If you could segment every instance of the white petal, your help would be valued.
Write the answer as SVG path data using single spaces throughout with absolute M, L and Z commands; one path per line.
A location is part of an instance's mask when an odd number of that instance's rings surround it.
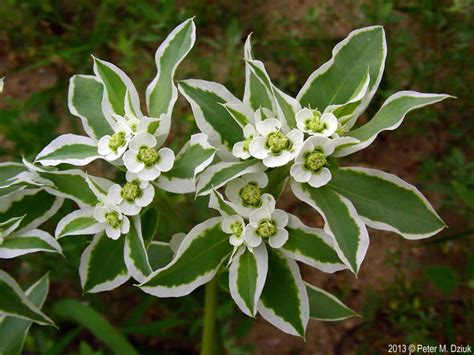
M 137 160 L 137 156 L 138 152 L 135 150 L 128 150 L 123 156 L 123 160 L 124 164 L 128 170 L 134 173 L 138 173 L 139 172 L 145 167 L 144 163 Z
M 267 186 L 268 182 L 268 176 L 264 173 L 249 173 L 251 174 L 246 174 L 241 177 L 246 184 L 251 182 L 256 183 L 258 187 L 263 188 Z
M 138 178 L 138 174 L 136 173 L 132 173 L 131 171 L 127 171 L 126 174 L 126 178 L 127 182 L 131 182 L 132 181 L 140 179 Z
M 153 181 L 158 178 L 161 174 L 161 172 L 156 166 L 152 166 L 150 167 L 144 167 L 144 169 L 139 172 L 138 173 L 138 177 L 143 180 L 149 181 Z
M 261 196 L 261 207 L 263 207 L 270 211 L 271 212 L 273 212 L 275 209 L 276 202 L 274 197 L 270 194 L 266 193 Z
M 127 201 L 123 201 L 120 205 L 120 210 L 121 210 L 123 214 L 130 216 L 137 215 L 140 211 L 141 209 L 142 208 L 134 203 L 130 203 Z
M 305 122 L 308 120 L 313 118 L 313 114 L 311 110 L 307 108 L 303 108 L 303 109 L 297 112 L 295 118 L 296 118 L 297 126 L 300 130 L 305 131 L 307 131 L 306 128 Z
M 309 185 L 313 187 L 318 188 L 325 185 L 331 180 L 332 176 L 330 170 L 324 167 L 319 170 L 320 171 L 314 172 L 313 171 L 311 178 L 308 182 Z
M 146 117 L 146 116 L 139 120 L 139 121 L 137 129 L 137 133 L 149 133 L 148 130 L 150 125 L 152 124 L 160 121 L 160 119 L 158 118 Z
M 303 144 L 295 160 L 298 163 L 304 162 L 304 157 L 305 153 L 310 152 L 312 152 L 314 149 L 314 145 L 310 139 L 308 138 Z
M 131 140 L 129 144 L 130 148 L 134 150 L 138 150 L 141 149 L 139 148 L 144 146 L 151 147 L 155 147 L 157 142 L 155 138 L 152 134 L 148 133 L 139 133 L 133 138 Z
M 263 159 L 267 157 L 268 157 L 269 153 L 266 147 L 266 138 L 264 137 L 258 137 L 253 139 L 249 145 L 249 151 L 252 156 L 258 159 Z
M 275 156 L 276 155 L 270 155 L 264 159 L 263 160 L 263 164 L 268 167 L 272 168 L 273 167 L 277 167 L 282 166 L 288 163 L 291 159 L 291 153 L 287 151 L 282 151 L 279 155 Z
M 291 176 L 295 179 L 294 180 L 301 183 L 305 183 L 309 181 L 312 175 L 312 173 L 304 168 L 304 163 L 296 163 L 291 167 L 290 172 Z
M 321 117 L 321 123 L 324 123 L 326 127 L 323 131 L 322 134 L 328 137 L 334 134 L 336 131 L 338 127 L 338 120 L 334 114 L 332 113 L 324 113 Z
M 130 223 L 129 219 L 125 216 L 124 215 L 122 221 L 121 230 L 122 234 L 125 234 L 129 232 L 130 228 Z
M 244 127 L 243 132 L 245 138 L 249 138 L 253 136 L 255 136 L 256 132 L 254 125 L 248 124 Z
M 283 246 L 286 242 L 288 239 L 288 232 L 286 229 L 282 228 L 277 228 L 277 233 L 269 238 L 269 243 L 272 248 L 279 248 Z
M 102 206 L 96 206 L 94 210 L 94 217 L 97 221 L 101 222 L 105 222 L 105 215 L 108 211 L 108 209 L 106 207 Z
M 251 225 L 255 228 L 257 228 L 262 220 L 267 219 L 271 219 L 271 211 L 270 211 L 265 207 L 261 207 L 250 214 L 249 219 L 250 225 Z
M 239 203 L 240 204 L 242 200 L 239 194 L 240 190 L 245 186 L 245 181 L 240 178 L 236 178 L 228 183 L 225 187 L 225 194 L 230 201 Z
M 121 232 L 120 229 L 111 227 L 112 226 L 107 226 L 106 229 L 106 235 L 111 239 L 116 240 L 121 236 Z
M 152 185 L 147 186 L 143 191 L 142 189 L 142 196 L 141 196 L 135 200 L 136 204 L 141 207 L 145 207 L 149 205 L 153 200 L 155 193 L 154 189 Z
M 250 247 L 254 248 L 259 246 L 262 241 L 262 238 L 256 234 L 256 229 L 248 224 L 244 232 L 244 239 L 247 245 Z
M 109 143 L 111 136 L 109 135 L 107 135 L 99 139 L 98 144 L 98 153 L 101 155 L 106 155 L 113 151 L 109 148 Z
M 288 214 L 284 211 L 280 209 L 276 209 L 271 215 L 272 220 L 273 220 L 278 228 L 284 228 L 288 223 L 288 218 L 289 220 Z
M 299 150 L 302 147 L 304 139 L 304 133 L 301 131 L 297 129 L 292 129 L 287 135 L 288 139 L 293 143 L 293 147 L 291 147 L 295 150 Z
M 244 221 L 242 217 L 238 215 L 233 215 L 225 218 L 224 219 L 221 226 L 223 231 L 228 234 L 232 234 L 233 230 L 232 232 L 231 225 L 232 225 L 236 223 L 241 223 L 243 227 L 245 225 Z
M 269 135 L 271 133 L 275 131 L 277 131 L 281 128 L 281 124 L 280 121 L 274 118 L 269 118 L 257 123 L 256 128 L 259 133 L 263 136 L 265 137 Z
M 161 148 L 158 153 L 160 157 L 159 163 L 154 166 L 160 171 L 165 172 L 169 171 L 173 167 L 175 159 L 175 155 L 173 151 L 171 149 L 167 148 Z
M 109 189 L 107 195 L 108 200 L 112 203 L 115 204 L 119 204 L 122 202 L 121 191 L 121 186 L 117 184 L 113 184 Z
M 245 239 L 241 236 L 231 235 L 229 239 L 229 243 L 234 246 L 239 246 L 243 244 L 244 240 Z
M 249 152 L 244 150 L 244 142 L 236 142 L 238 143 L 234 144 L 232 151 L 232 154 L 236 157 L 244 160 L 250 157 L 250 153 Z
M 314 136 L 307 139 L 312 142 L 315 148 L 318 148 L 327 156 L 331 155 L 334 151 L 335 147 L 335 144 L 333 140 L 327 137 L 321 136 Z

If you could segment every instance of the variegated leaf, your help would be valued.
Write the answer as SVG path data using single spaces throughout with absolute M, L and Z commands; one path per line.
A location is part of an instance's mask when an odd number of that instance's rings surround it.
M 124 261 L 131 276 L 138 282 L 143 282 L 152 271 L 149 261 L 143 238 L 142 231 L 141 221 L 139 216 L 133 216 L 130 221 L 130 230 L 127 234 L 124 249 Z
M 32 229 L 19 233 L 15 233 L 7 237 L 0 245 L 0 259 L 8 259 L 17 257 L 23 255 L 38 252 L 51 252 L 60 253 L 62 252 L 61 247 L 57 241 L 48 233 L 44 231 L 36 229 Z
M 313 319 L 323 321 L 339 321 L 359 315 L 344 304 L 334 296 L 327 292 L 321 289 L 307 283 L 305 283 L 308 295 L 310 310 L 310 318 Z
M 84 235 L 95 234 L 103 230 L 104 230 L 104 226 L 97 221 L 94 216 L 94 209 L 86 207 L 82 209 L 72 212 L 61 219 L 58 223 L 55 232 L 55 237 L 58 239 L 66 236 L 75 235 Z

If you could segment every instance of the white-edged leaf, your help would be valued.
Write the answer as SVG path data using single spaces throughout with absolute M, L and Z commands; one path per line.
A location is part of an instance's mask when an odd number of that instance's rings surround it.
M 77 235 L 84 235 L 95 234 L 103 230 L 104 230 L 104 226 L 95 219 L 94 214 L 94 209 L 86 207 L 82 209 L 72 212 L 61 219 L 58 223 L 55 232 L 55 237 L 58 239 L 66 236 Z
M 19 256 L 37 252 L 49 252 L 62 253 L 61 247 L 57 241 L 48 233 L 44 231 L 36 229 L 30 230 L 8 236 L 0 245 L 0 259 L 7 259 L 14 258 Z
M 216 210 L 223 216 L 230 216 L 238 214 L 234 208 L 233 204 L 230 202 L 225 200 L 221 193 L 220 192 L 216 190 L 212 190 L 212 191 L 209 196 L 209 202 L 208 207 Z
M 412 110 L 436 103 L 448 98 L 452 98 L 452 96 L 441 94 L 430 94 L 420 93 L 413 91 L 401 91 L 389 97 L 372 119 L 365 124 L 349 132 L 348 136 L 358 139 L 360 143 L 340 147 L 334 152 L 333 156 L 338 157 L 343 157 L 363 149 L 372 143 L 376 138 L 380 132 L 387 130 L 394 130 L 400 126 L 406 114 Z
M 176 193 L 188 193 L 196 191 L 196 175 L 200 173 L 212 163 L 217 150 L 209 144 L 207 135 L 200 133 L 191 136 L 190 140 L 186 143 L 177 156 L 172 169 L 168 172 L 161 174 L 157 182 L 159 187 L 166 191 Z
M 149 261 L 143 238 L 142 231 L 141 221 L 139 216 L 133 216 L 130 220 L 130 231 L 127 233 L 124 248 L 124 261 L 131 276 L 138 282 L 143 282 L 152 271 Z
M 334 175 L 328 186 L 339 194 L 344 196 L 350 200 L 363 220 L 369 227 L 394 232 L 407 239 L 421 239 L 430 237 L 441 231 L 445 225 L 427 199 L 419 192 L 417 188 L 394 175 L 374 169 L 352 167 L 338 169 Z
M 168 243 L 157 241 L 152 241 L 148 247 L 147 251 L 148 259 L 153 270 L 161 269 L 170 263 L 174 257 L 174 253 L 170 246 L 170 244 Z
M 237 162 L 220 162 L 209 167 L 202 173 L 198 176 L 196 190 L 196 195 L 207 195 L 211 193 L 213 189 L 217 189 L 225 184 L 229 181 L 245 174 L 261 172 L 266 169 L 260 161 L 253 159 L 249 159 L 249 160 Z
M 289 234 L 288 241 L 283 245 L 282 250 L 292 258 L 316 268 L 327 273 L 333 273 L 347 268 L 341 261 L 333 247 L 334 243 L 333 238 L 320 228 L 315 228 L 304 225 L 299 218 L 292 214 L 288 213 L 289 219 L 288 225 L 285 228 Z
M 228 103 L 223 105 L 236 122 L 243 128 L 248 124 L 254 122 L 254 113 L 252 109 L 247 105 L 243 103 Z
M 27 297 L 21 288 L 13 278 L 3 270 L 0 270 L 0 314 L 2 315 L 15 317 L 30 320 L 41 325 L 54 325 L 54 323 L 51 319 L 41 312 L 39 308 L 32 303 Z
M 217 155 L 223 159 L 237 160 L 232 156 L 232 149 L 235 143 L 244 140 L 242 129 L 223 105 L 228 103 L 233 104 L 241 104 L 241 102 L 222 85 L 217 83 L 201 80 L 190 79 L 190 80 L 181 81 L 178 86 L 179 90 L 185 97 L 190 104 L 198 127 L 201 132 L 208 135 L 210 144 L 219 149 Z
M 60 164 L 69 164 L 78 166 L 82 166 L 86 165 L 100 157 L 97 151 L 97 143 L 92 138 L 71 134 L 65 134 L 56 138 L 50 143 L 36 156 L 35 161 L 45 166 L 56 166 Z
M 353 114 L 357 116 L 365 110 L 376 91 L 381 80 L 385 64 L 387 49 L 384 29 L 380 26 L 372 26 L 359 29 L 352 32 L 342 41 L 335 46 L 332 52 L 332 58 L 312 73 L 296 97 L 302 106 L 309 107 L 323 111 L 330 105 L 347 103 L 365 75 L 368 67 L 370 78 L 369 91 Z
M 337 298 L 333 295 L 315 286 L 305 283 L 308 295 L 310 310 L 310 318 L 313 319 L 323 321 L 339 321 L 359 315 L 344 304 Z
M 9 186 L 14 182 L 14 178 L 20 174 L 28 170 L 26 168 L 23 164 L 11 162 L 3 162 L 1 163 L 0 164 L 0 185 L 1 187 L 6 186 L 4 187 Z
M 367 251 L 369 243 L 368 233 L 365 225 L 351 202 L 347 198 L 340 195 L 328 187 L 313 188 L 307 184 L 301 184 L 293 181 L 291 185 L 291 189 L 297 198 L 306 203 L 315 209 L 321 214 L 325 221 L 324 230 L 334 238 L 334 247 L 339 257 L 344 263 L 353 273 L 357 274 Z
M 71 113 L 81 119 L 82 125 L 85 132 L 92 138 L 97 140 L 104 136 L 114 134 L 110 125 L 111 121 L 110 117 L 106 117 L 102 111 L 102 101 L 104 93 L 104 87 L 100 80 L 95 76 L 91 75 L 73 75 L 69 81 L 68 102 L 68 106 Z
M 190 51 L 195 43 L 195 25 L 192 18 L 185 21 L 175 28 L 167 37 L 157 50 L 155 54 L 155 61 L 157 68 L 157 74 L 146 90 L 146 99 L 149 117 L 162 117 L 158 131 L 156 132 L 159 145 L 165 141 L 170 129 L 172 111 L 178 95 L 177 89 L 174 83 L 174 78 L 175 72 L 178 66 Z
M 304 337 L 306 328 L 309 318 L 309 308 L 307 292 L 302 279 L 300 273 L 297 263 L 283 254 L 276 250 L 269 248 L 268 253 L 268 272 L 264 288 L 258 306 L 258 312 L 263 318 L 276 327 L 286 333 L 293 335 Z
M 296 114 L 301 108 L 300 103 L 296 99 L 285 93 L 274 85 L 273 86 L 273 92 L 275 99 L 278 112 L 278 116 L 281 122 L 284 129 L 288 131 L 297 127 L 296 124 Z
M 266 97 L 264 101 L 269 100 L 272 106 L 267 106 L 261 104 L 259 108 L 261 107 L 265 107 L 269 109 L 273 112 L 277 112 L 277 108 L 273 91 L 273 85 L 269 76 L 262 61 L 253 59 L 246 60 L 246 65 L 249 65 L 251 72 L 251 77 L 252 75 L 260 82 L 261 86 L 266 92 L 262 95 Z M 249 80 L 253 80 L 252 78 Z
M 0 236 L 4 238 L 11 234 L 14 231 L 19 227 L 24 216 L 20 216 L 22 217 L 14 217 L 6 220 L 2 222 L 0 222 Z
M 214 217 L 194 227 L 186 236 L 182 242 L 172 262 L 166 266 L 153 272 L 140 286 L 143 291 L 158 297 L 180 297 L 189 294 L 198 287 L 208 282 L 213 278 L 224 261 L 232 251 L 232 247 L 228 240 L 228 235 L 221 230 L 221 225 L 222 217 Z
M 93 293 L 108 291 L 118 287 L 126 282 L 130 277 L 123 257 L 125 240 L 123 236 L 116 240 L 109 239 L 104 232 L 95 235 L 92 241 L 82 253 L 80 262 L 79 273 L 82 287 L 84 292 Z
M 232 262 L 229 268 L 229 289 L 232 297 L 242 312 L 249 316 L 253 317 L 256 315 L 258 302 L 264 286 L 268 268 L 268 256 L 265 243 L 261 243 L 258 247 L 250 251 L 243 245 L 232 258 Z

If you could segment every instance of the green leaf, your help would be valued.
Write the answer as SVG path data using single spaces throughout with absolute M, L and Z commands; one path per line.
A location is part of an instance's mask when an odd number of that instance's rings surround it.
M 32 321 L 15 317 L 6 317 L 0 324 L 0 353 L 7 355 L 20 355 L 25 341 L 26 336 L 32 323 Z M 49 290 L 49 280 L 48 275 L 45 275 L 29 288 L 25 293 L 30 302 L 39 309 L 41 309 L 44 303 Z
M 263 88 L 266 92 L 261 96 L 264 96 L 264 102 L 268 100 L 271 102 L 270 106 L 265 106 L 261 105 L 257 108 L 264 107 L 269 109 L 273 112 L 277 111 L 275 99 L 273 92 L 273 85 L 262 61 L 251 59 L 247 59 L 245 64 L 249 66 L 253 76 L 259 81 L 261 86 L 259 92 Z M 249 80 L 253 80 L 252 78 Z
M 256 315 L 258 302 L 264 286 L 268 268 L 268 257 L 266 248 L 263 242 L 259 247 L 255 248 L 251 252 L 244 246 L 239 249 L 234 256 L 231 264 L 229 268 L 229 289 L 232 297 L 240 309 L 247 315 L 253 317 Z
M 160 217 L 158 211 L 156 207 L 150 207 L 145 213 L 141 215 L 142 234 L 144 241 L 146 247 L 148 247 L 153 240 L 154 240 L 158 230 Z
M 94 238 L 87 248 L 84 251 L 81 257 L 79 272 L 82 286 L 85 292 L 94 293 L 112 290 L 126 282 L 130 277 L 124 259 L 124 250 L 125 238 L 122 237 L 117 240 L 113 240 L 109 238 L 103 233 L 98 233 Z
M 245 174 L 260 172 L 264 170 L 264 166 L 260 161 L 253 159 L 249 159 L 249 160 L 237 162 L 220 162 L 209 167 L 202 173 L 198 176 L 198 180 L 196 188 L 196 195 L 209 195 L 213 189 L 217 189 L 225 184 L 229 181 Z
M 94 209 L 90 208 L 85 208 L 73 212 L 67 215 L 60 220 L 57 225 L 55 232 L 55 236 L 57 239 L 61 238 L 65 236 L 76 235 L 84 235 L 95 234 L 99 232 L 104 229 L 97 221 L 94 216 Z
M 264 288 L 258 306 L 258 311 L 263 318 L 284 332 L 293 335 L 304 337 L 309 315 L 308 296 L 296 262 L 278 251 L 269 247 L 268 254 L 268 272 Z
M 384 29 L 380 26 L 373 26 L 356 30 L 350 33 L 349 36 L 335 46 L 332 52 L 332 58 L 311 74 L 297 96 L 302 106 L 314 108 L 322 112 L 330 105 L 341 104 L 348 102 L 369 68 L 370 81 L 368 93 L 357 110 L 356 116 L 364 111 L 377 89 L 382 77 L 387 50 Z
M 288 131 L 297 127 L 296 122 L 296 113 L 301 110 L 301 106 L 299 102 L 294 98 L 288 95 L 273 85 L 273 93 L 276 100 L 279 118 L 283 125 Z
M 172 111 L 178 95 L 174 80 L 175 72 L 178 66 L 190 51 L 195 43 L 195 25 L 192 18 L 185 21 L 174 29 L 160 46 L 155 54 L 155 60 L 157 68 L 157 74 L 146 90 L 146 98 L 149 115 L 152 117 L 160 117 L 163 113 L 167 116 L 161 116 L 160 126 L 157 133 L 159 144 L 167 138 L 170 128 Z
M 63 199 L 49 194 L 47 192 L 40 189 L 26 189 L 13 192 L 6 196 L 0 197 L 0 221 L 4 221 L 19 216 L 24 216 L 15 232 L 18 233 L 38 227 L 57 213 L 63 203 Z
M 7 220 L 3 222 L 0 222 L 0 236 L 4 238 L 11 234 L 13 232 L 19 227 L 24 216 L 20 216 L 22 217 L 14 217 Z
M 350 200 L 366 224 L 370 227 L 383 230 L 392 231 L 408 239 L 418 239 L 427 238 L 437 233 L 445 227 L 444 223 L 423 195 L 413 186 L 394 175 L 373 169 L 363 168 L 341 168 L 335 172 L 332 179 L 328 185 L 329 188 Z
M 71 134 L 65 134 L 56 138 L 49 144 L 36 156 L 35 161 L 45 166 L 56 166 L 60 164 L 69 164 L 78 166 L 82 166 L 86 165 L 100 157 L 97 151 L 97 144 L 92 138 Z
M 0 270 L 0 314 L 2 315 L 15 317 L 30 320 L 41 325 L 54 325 L 54 322 L 50 318 L 43 314 L 37 306 L 30 301 L 20 287 L 12 277 L 2 270 Z
M 194 227 L 186 236 L 179 248 L 173 261 L 165 267 L 154 272 L 139 287 L 145 292 L 160 297 L 178 297 L 186 295 L 212 279 L 225 259 L 229 256 L 232 248 L 228 240 L 228 235 L 221 230 L 222 217 L 214 217 Z
M 48 233 L 37 229 L 32 229 L 20 233 L 16 233 L 7 237 L 0 245 L 0 259 L 8 259 L 31 253 L 40 252 L 51 252 L 60 253 L 62 252 L 61 247 L 57 241 Z
M 131 112 L 136 118 L 140 119 L 142 115 L 140 109 L 140 103 L 137 91 L 131 80 L 123 71 L 113 64 L 94 57 L 94 73 L 100 80 L 104 86 L 105 89 L 104 96 L 102 103 L 103 111 L 110 103 L 110 107 L 117 115 L 124 116 L 127 112 L 127 107 L 130 107 Z
M 305 283 L 309 301 L 310 311 L 310 318 L 313 319 L 323 321 L 337 321 L 342 320 L 356 316 L 360 316 L 358 314 L 342 303 L 339 299 L 327 292 L 321 289 L 307 283 Z
M 233 215 L 238 214 L 235 210 L 231 203 L 225 200 L 221 193 L 215 190 L 212 190 L 212 191 L 209 198 L 209 208 L 212 208 L 216 210 L 223 216 L 229 216 Z
M 152 241 L 147 250 L 149 262 L 153 270 L 161 269 L 167 265 L 172 261 L 174 254 L 173 250 L 171 248 L 169 243 L 167 243 L 156 241 Z
M 228 103 L 223 105 L 236 122 L 243 128 L 248 124 L 253 122 L 254 120 L 254 113 L 248 105 L 239 103 L 240 104 L 234 104 Z
M 81 119 L 84 130 L 90 137 L 97 140 L 104 136 L 114 134 L 111 125 L 111 119 L 106 117 L 102 110 L 102 102 L 104 87 L 102 83 L 95 76 L 87 75 L 74 75 L 70 80 L 69 84 L 68 101 L 68 106 L 71 113 Z
M 338 157 L 343 157 L 363 149 L 372 143 L 376 138 L 380 132 L 387 130 L 394 130 L 400 126 L 406 114 L 411 111 L 443 100 L 452 96 L 441 94 L 425 94 L 412 91 L 401 91 L 389 97 L 372 119 L 365 124 L 349 132 L 348 136 L 358 139 L 360 143 L 340 147 L 334 152 L 333 156 Z
M 289 234 L 288 241 L 284 244 L 282 248 L 289 256 L 298 261 L 302 262 L 318 269 L 324 272 L 331 273 L 345 269 L 346 267 L 341 261 L 333 247 L 333 238 L 321 229 L 309 227 L 305 225 L 294 215 L 288 213 L 289 219 L 289 223 L 285 228 Z
M 362 221 L 352 203 L 346 198 L 333 191 L 332 189 L 326 186 L 318 188 L 313 188 L 307 184 L 301 184 L 294 182 L 290 185 L 293 192 L 297 198 L 306 203 L 315 209 L 321 214 L 325 221 L 325 231 L 329 234 L 334 237 L 334 247 L 339 257 L 344 263 L 356 275 L 358 271 L 367 251 L 369 242 L 368 233 L 365 225 Z
M 425 268 L 424 272 L 427 278 L 438 288 L 446 295 L 451 295 L 459 285 L 459 279 L 458 275 L 455 270 L 451 267 L 446 265 L 432 265 Z
M 0 186 L 8 186 L 13 182 L 9 179 L 11 179 L 15 177 L 21 173 L 27 171 L 26 167 L 23 164 L 10 162 L 4 162 L 0 163 Z
M 124 261 L 131 276 L 139 282 L 143 282 L 152 271 L 151 267 L 149 263 L 146 249 L 142 234 L 142 230 L 140 216 L 133 216 L 130 220 L 130 230 L 127 234 L 124 249 Z
M 235 104 L 241 104 L 241 102 L 234 96 L 222 85 L 213 82 L 194 80 L 189 80 L 181 81 L 178 86 L 180 91 L 190 104 L 198 127 L 200 131 L 208 135 L 210 144 L 219 149 L 217 153 L 222 159 L 235 159 L 232 154 L 232 149 L 235 143 L 244 140 L 243 133 L 240 125 L 236 122 L 223 105 L 228 103 Z
M 199 134 L 192 135 L 190 139 L 181 150 L 176 157 L 173 167 L 170 171 L 160 175 L 158 182 L 159 187 L 166 191 L 176 193 L 188 193 L 196 191 L 196 184 L 195 177 L 213 162 L 216 151 L 216 149 L 209 144 L 207 136 L 202 133 L 197 133 Z
M 71 299 L 68 299 L 57 302 L 53 307 L 53 312 L 56 316 L 68 319 L 72 319 L 87 329 L 98 339 L 107 345 L 111 349 L 114 354 L 123 354 L 138 355 L 138 353 L 123 335 L 113 326 L 99 313 L 89 306 L 83 303 Z
M 262 193 L 270 193 L 277 201 L 285 189 L 288 180 L 289 174 L 290 165 L 288 164 L 283 166 L 275 168 L 271 168 L 265 171 L 268 177 L 268 182 L 267 186 L 263 189 Z

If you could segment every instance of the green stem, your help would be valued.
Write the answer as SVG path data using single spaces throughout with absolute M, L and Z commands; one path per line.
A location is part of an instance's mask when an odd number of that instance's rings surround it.
M 205 297 L 204 320 L 202 337 L 201 350 L 200 355 L 210 355 L 214 354 L 215 336 L 216 307 L 217 303 L 217 277 L 214 277 L 211 281 L 206 284 L 205 291 Z

